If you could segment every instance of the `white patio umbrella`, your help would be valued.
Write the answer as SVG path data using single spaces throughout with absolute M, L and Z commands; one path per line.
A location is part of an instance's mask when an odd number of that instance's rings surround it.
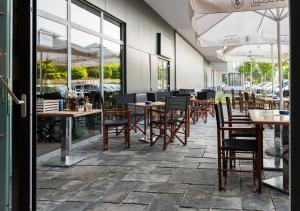
M 192 25 L 197 34 L 198 44 L 202 47 L 230 46 L 256 44 L 277 44 L 278 51 L 281 52 L 281 44 L 289 44 L 289 37 L 288 0 L 275 1 L 271 0 L 220 0 L 216 1 L 208 0 L 190 0 L 190 7 L 192 11 L 191 20 Z M 279 73 L 279 81 L 282 82 L 282 74 L 281 53 L 279 53 L 278 59 Z M 280 83 L 280 108 L 283 104 L 282 99 L 282 83 Z
M 228 62 L 237 61 L 247 61 L 254 62 L 252 61 L 264 62 L 268 62 L 272 63 L 272 85 L 274 82 L 274 59 L 278 59 L 278 54 L 274 54 L 273 47 L 278 47 L 274 44 L 253 44 L 255 45 L 251 45 L 235 46 L 225 47 L 222 49 L 217 51 L 217 57 L 223 60 Z M 282 45 L 281 56 L 281 58 L 285 60 L 289 58 L 289 46 L 287 45 Z M 250 78 L 252 79 L 252 71 L 250 71 Z M 251 79 L 250 88 L 251 90 L 252 83 Z M 272 94 L 275 94 L 274 93 L 273 86 L 272 90 Z

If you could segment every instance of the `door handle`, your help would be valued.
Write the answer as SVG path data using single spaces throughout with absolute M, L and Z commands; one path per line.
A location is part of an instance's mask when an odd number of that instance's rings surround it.
M 21 95 L 21 100 L 18 99 L 7 84 L 3 78 L 3 76 L 0 76 L 0 85 L 2 85 L 2 86 L 7 92 L 11 97 L 13 100 L 17 105 L 21 105 L 21 117 L 24 118 L 27 116 L 26 101 L 26 95 L 24 94 Z

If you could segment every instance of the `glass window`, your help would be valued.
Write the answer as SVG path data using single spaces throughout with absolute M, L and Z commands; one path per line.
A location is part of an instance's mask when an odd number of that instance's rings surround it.
M 37 16 L 37 82 L 36 86 L 38 98 L 51 99 L 59 99 L 64 98 L 67 88 L 67 56 L 68 52 L 67 45 L 67 27 L 58 23 Z M 37 118 L 37 137 L 38 141 L 37 150 L 37 155 L 41 155 L 60 148 L 60 144 L 61 129 L 59 120 L 55 118 L 43 118 L 45 119 Z
M 169 62 L 165 60 L 161 59 L 159 59 L 158 62 L 158 88 L 157 86 L 158 91 L 169 91 Z
M 121 32 L 120 23 L 111 18 L 107 16 L 104 16 L 103 25 L 103 32 L 104 34 L 109 36 L 118 40 L 121 40 Z
M 100 104 L 99 100 L 97 101 L 96 97 L 100 92 L 100 71 L 101 67 L 100 60 L 100 38 L 81 31 L 75 29 L 71 29 L 71 42 L 72 54 L 71 79 L 72 89 L 74 90 L 79 94 L 82 90 L 85 97 L 88 97 L 89 101 L 92 103 L 94 108 L 99 108 Z M 79 141 L 95 135 L 99 133 L 100 123 L 100 119 L 99 115 L 94 115 L 92 116 L 87 116 L 74 119 L 73 124 L 73 142 Z
M 112 106 L 114 96 L 120 93 L 121 91 L 121 80 L 122 76 L 121 59 L 121 45 L 107 40 L 104 40 L 103 42 L 104 72 L 103 91 L 104 89 L 104 98 L 106 106 L 108 107 Z
M 73 3 L 71 5 L 71 21 L 74 23 L 78 24 L 95 31 L 100 32 L 100 16 L 98 16 L 85 9 L 80 7 Z
M 65 92 L 67 88 L 67 27 L 61 24 L 39 17 L 37 19 L 37 73 L 37 93 L 38 97 L 51 98 L 60 98 L 64 97 Z
M 67 0 L 37 0 L 37 8 L 53 15 L 66 19 L 67 17 Z

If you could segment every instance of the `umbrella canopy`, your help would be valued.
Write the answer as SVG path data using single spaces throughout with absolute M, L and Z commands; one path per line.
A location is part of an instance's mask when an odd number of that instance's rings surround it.
M 272 46 L 269 44 L 256 44 L 254 45 L 248 45 L 229 47 L 225 47 L 221 50 L 217 51 L 217 57 L 221 59 L 228 62 L 241 60 L 242 61 L 253 60 L 261 62 L 272 62 L 273 59 L 278 59 L 278 55 L 277 52 L 272 52 Z M 283 60 L 287 60 L 289 57 L 289 46 L 287 45 L 282 45 L 282 47 L 281 56 Z M 273 48 L 277 47 L 274 43 Z
M 197 35 L 198 44 L 202 47 L 231 46 L 255 44 L 273 44 L 277 43 L 278 52 L 279 81 L 282 82 L 281 44 L 289 44 L 289 19 L 288 0 L 221 0 L 216 1 L 208 0 L 190 0 L 191 23 Z M 283 96 L 282 83 L 280 83 L 280 107 L 283 108 Z

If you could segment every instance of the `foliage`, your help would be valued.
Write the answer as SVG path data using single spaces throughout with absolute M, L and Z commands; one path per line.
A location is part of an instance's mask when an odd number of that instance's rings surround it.
M 284 79 L 288 80 L 289 78 L 290 68 L 289 61 L 287 60 L 285 61 L 284 61 L 282 65 L 283 67 L 283 79 Z
M 87 78 L 88 75 L 87 70 L 87 69 L 81 66 L 72 66 L 71 69 L 71 76 L 72 80 L 75 80 Z
M 51 62 L 53 61 L 47 58 L 45 61 L 38 61 L 37 64 L 37 76 L 40 77 L 40 70 L 42 74 L 42 78 L 53 79 L 61 79 L 61 73 L 57 71 L 57 70 L 56 66 Z
M 112 69 L 111 65 L 109 65 L 105 64 L 104 67 L 104 79 L 111 78 L 112 76 Z
M 93 68 L 89 68 L 87 69 L 88 77 L 91 78 L 100 78 L 100 67 L 91 67 Z
M 121 76 L 120 77 L 121 73 L 121 69 L 120 64 L 113 64 L 111 65 L 112 73 L 111 78 L 114 79 L 119 79 Z

